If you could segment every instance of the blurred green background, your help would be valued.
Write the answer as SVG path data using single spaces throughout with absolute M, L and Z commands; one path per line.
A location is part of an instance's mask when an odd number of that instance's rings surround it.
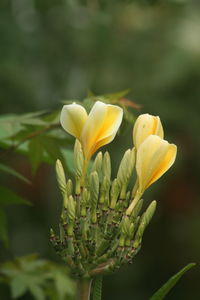
M 130 92 L 127 97 L 142 106 L 140 111 L 132 111 L 136 115 L 146 112 L 160 116 L 164 126 L 166 139 L 178 145 L 178 156 L 175 164 L 169 172 L 146 192 L 144 199 L 148 202 L 154 199 L 158 200 L 157 212 L 145 234 L 142 249 L 136 257 L 134 263 L 115 274 L 104 278 L 103 300 L 133 299 L 146 300 L 172 275 L 189 262 L 200 262 L 200 198 L 199 194 L 200 166 L 200 39 L 200 2 L 196 0 L 131 1 L 120 0 L 0 0 L 0 86 L 1 114 L 22 113 L 31 111 L 61 109 L 61 100 L 72 99 L 83 99 L 89 89 L 96 94 L 113 93 L 130 87 Z M 30 253 L 38 253 L 43 257 L 59 262 L 49 242 L 49 228 L 57 223 L 60 211 L 61 202 L 56 183 L 54 168 L 45 164 L 41 165 L 35 176 L 31 175 L 30 163 L 22 156 L 13 154 L 6 157 L 7 162 L 29 178 L 34 183 L 29 186 L 14 179 L 1 177 L 3 183 L 8 184 L 21 195 L 33 203 L 33 207 L 18 206 L 7 209 L 9 226 L 10 244 L 9 251 L 2 246 L 0 257 L 1 261 Z M 185 275 L 166 299 L 177 300 L 200 299 L 199 277 L 200 271 L 198 266 Z M 113 165 L 115 170 L 124 151 L 132 145 L 131 132 L 131 124 L 108 147 L 111 153 Z M 22 299 L 29 299 L 28 295 Z

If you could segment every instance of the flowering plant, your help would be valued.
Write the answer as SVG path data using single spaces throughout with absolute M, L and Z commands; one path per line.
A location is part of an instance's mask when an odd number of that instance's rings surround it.
M 63 207 L 60 222 L 60 236 L 56 235 L 51 228 L 51 241 L 56 251 L 67 264 L 79 283 L 79 299 L 90 299 L 91 285 L 93 278 L 97 282 L 102 275 L 118 270 L 122 266 L 131 262 L 140 249 L 144 231 L 151 219 L 156 209 L 156 201 L 152 201 L 146 210 L 141 214 L 143 201 L 142 196 L 147 188 L 157 180 L 171 167 L 175 160 L 177 148 L 174 144 L 170 144 L 163 139 L 164 133 L 160 118 L 146 114 L 140 115 L 136 121 L 133 130 L 133 148 L 126 151 L 120 163 L 116 178 L 112 180 L 112 170 L 109 152 L 99 152 L 89 169 L 88 163 L 94 153 L 100 148 L 113 140 L 122 121 L 123 110 L 115 105 L 104 104 L 103 102 L 97 101 L 88 115 L 85 109 L 80 105 L 75 103 L 64 106 L 61 113 L 61 125 L 65 130 L 76 138 L 74 149 L 75 175 L 74 182 L 69 178 L 66 182 L 65 173 L 61 161 L 57 160 L 56 164 L 57 180 L 63 199 Z M 135 167 L 137 177 L 136 182 L 131 183 Z

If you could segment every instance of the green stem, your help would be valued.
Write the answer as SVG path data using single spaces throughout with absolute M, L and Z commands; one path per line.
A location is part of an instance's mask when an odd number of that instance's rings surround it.
M 77 300 L 90 300 L 91 288 L 92 279 L 90 278 L 81 278 L 83 279 L 79 279 L 78 284 L 78 295 Z
M 142 195 L 142 191 L 141 193 L 138 189 L 135 195 L 135 197 L 129 206 L 126 211 L 126 215 L 128 216 L 131 215 L 132 212 L 136 205 L 140 199 Z

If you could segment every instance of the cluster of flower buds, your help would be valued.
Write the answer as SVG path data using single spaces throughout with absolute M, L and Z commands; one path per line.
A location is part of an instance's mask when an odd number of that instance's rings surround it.
M 94 153 L 88 140 L 88 148 L 83 140 L 84 136 L 75 129 L 76 107 L 77 103 L 64 107 L 64 112 L 68 116 L 67 122 L 61 113 L 61 123 L 65 129 L 72 134 L 72 128 L 77 139 L 74 148 L 74 160 L 75 176 L 74 180 L 66 179 L 62 164 L 58 159 L 56 169 L 58 183 L 63 199 L 63 206 L 60 223 L 60 233 L 58 237 L 51 229 L 51 241 L 56 251 L 69 266 L 73 274 L 79 277 L 89 278 L 117 270 L 123 265 L 132 262 L 133 258 L 140 249 L 144 231 L 155 212 L 156 202 L 154 201 L 141 213 L 143 201 L 142 196 L 145 190 L 168 170 L 175 160 L 176 154 L 176 146 L 163 140 L 163 129 L 159 118 L 145 114 L 140 116 L 136 121 L 133 132 L 133 139 L 135 147 L 126 151 L 120 163 L 116 177 L 112 180 L 110 154 L 99 152 L 87 172 L 86 165 L 89 156 Z M 104 143 L 95 140 L 95 150 L 99 145 L 105 144 L 105 132 L 109 132 L 113 139 L 121 122 L 118 122 L 117 129 L 112 122 L 107 122 L 105 113 L 103 124 L 97 137 L 103 136 Z M 90 123 L 92 118 L 86 116 L 84 111 L 84 122 L 88 118 Z M 133 183 L 134 169 L 138 179 Z M 114 135 L 109 130 L 108 126 L 113 126 Z M 79 121 L 82 108 L 78 108 L 78 115 Z M 106 104 L 100 104 L 103 108 L 107 109 Z M 85 126 L 82 121 L 81 130 Z M 71 119 L 69 121 L 69 110 Z

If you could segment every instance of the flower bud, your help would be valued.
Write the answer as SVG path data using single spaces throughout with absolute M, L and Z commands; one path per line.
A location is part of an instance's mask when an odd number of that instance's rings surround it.
M 114 179 L 114 180 L 111 187 L 110 197 L 111 199 L 110 208 L 113 209 L 115 208 L 116 204 L 120 191 L 119 185 L 118 184 L 117 179 Z
M 74 146 L 74 156 L 75 170 L 75 174 L 76 178 L 80 178 L 82 176 L 83 170 L 84 159 L 83 154 L 82 148 L 80 143 L 77 139 Z
M 111 162 L 109 153 L 106 151 L 103 158 L 103 163 L 102 167 L 103 169 L 103 175 L 110 179 L 111 175 Z
M 64 198 L 66 194 L 66 180 L 64 170 L 62 164 L 60 160 L 57 160 L 56 163 L 56 173 L 57 177 L 58 185 L 63 197 Z
M 73 197 L 71 196 L 69 196 L 68 202 L 67 213 L 70 220 L 70 221 L 74 221 L 76 214 L 76 204 Z
M 152 201 L 150 205 L 149 205 L 147 209 L 140 219 L 140 221 L 135 237 L 133 244 L 133 247 L 136 248 L 141 244 L 143 234 L 145 229 L 151 220 L 152 216 L 153 217 L 156 207 L 156 201 Z
M 143 114 L 139 116 L 136 121 L 133 130 L 133 143 L 137 150 L 138 150 L 139 147 L 143 142 L 149 135 L 156 135 L 163 139 L 164 135 L 164 134 L 161 122 L 159 117 L 157 116 L 153 116 L 149 114 Z
M 102 152 L 99 152 L 96 157 L 93 164 L 91 172 L 92 172 L 96 171 L 99 176 L 100 176 L 102 167 L 102 163 L 103 157 Z
M 117 175 L 117 180 L 120 187 L 127 184 L 133 172 L 133 170 L 135 163 L 135 150 L 133 149 L 128 149 L 125 153 L 121 161 Z

